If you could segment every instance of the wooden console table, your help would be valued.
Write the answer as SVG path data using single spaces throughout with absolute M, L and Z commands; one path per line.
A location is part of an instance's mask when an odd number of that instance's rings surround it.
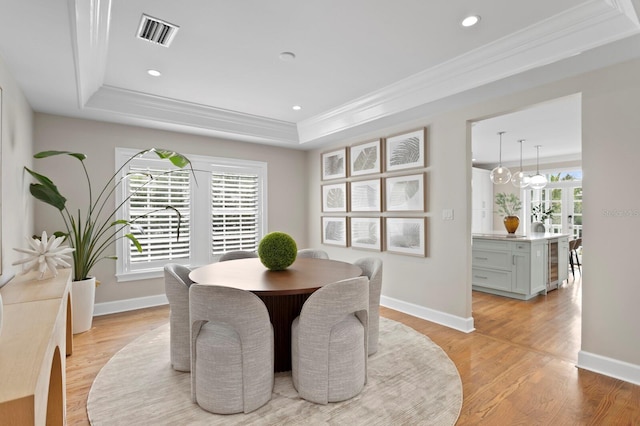
M 56 278 L 36 280 L 36 273 L 31 273 L 15 278 L 0 290 L 4 307 L 3 323 L 0 332 L 0 423 L 14 425 L 66 425 L 66 381 L 65 374 L 66 356 L 72 353 L 71 269 L 61 269 Z

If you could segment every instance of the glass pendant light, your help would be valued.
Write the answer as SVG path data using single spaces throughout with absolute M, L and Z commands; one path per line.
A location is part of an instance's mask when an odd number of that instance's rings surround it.
M 506 132 L 502 131 L 498 133 L 500 140 L 500 150 L 499 165 L 491 171 L 490 176 L 491 181 L 495 184 L 504 184 L 508 183 L 511 178 L 511 173 L 509 169 L 501 165 L 501 159 L 502 135 Z
M 545 187 L 547 183 L 547 178 L 543 175 L 540 174 L 539 169 L 539 149 L 542 145 L 536 145 L 537 153 L 537 168 L 536 175 L 531 176 L 529 184 L 532 189 L 541 189 Z
M 524 174 L 522 170 L 522 147 L 524 140 L 519 140 L 520 146 L 520 168 L 519 172 L 512 175 L 511 180 L 512 185 L 517 188 L 524 188 L 529 185 L 530 177 Z

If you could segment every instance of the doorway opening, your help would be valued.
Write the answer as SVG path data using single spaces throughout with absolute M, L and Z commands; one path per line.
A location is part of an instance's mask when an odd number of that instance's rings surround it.
M 506 235 L 502 219 L 496 212 L 495 195 L 499 193 L 513 194 L 522 201 L 518 234 L 524 238 L 531 234 L 534 218 L 532 207 L 549 212 L 543 221 L 547 233 L 568 235 L 570 240 L 582 237 L 583 228 L 582 213 L 583 194 L 581 165 L 581 94 L 575 94 L 539 104 L 517 111 L 470 121 L 472 172 L 472 205 L 471 209 L 472 233 Z M 535 346 L 540 344 L 540 350 L 557 350 L 559 355 L 576 360 L 580 348 L 581 308 L 581 273 L 576 270 L 558 289 L 525 301 L 470 290 L 475 329 L 490 334 L 506 326 L 498 324 L 501 318 L 511 318 L 510 309 L 530 313 L 521 317 L 527 319 L 527 324 L 510 324 L 513 328 L 512 341 Z M 499 185 L 490 180 L 491 171 L 498 166 L 509 168 L 512 175 L 521 171 L 528 176 L 539 173 L 547 176 L 547 185 L 541 189 L 522 188 L 509 181 Z M 560 328 L 547 338 L 543 332 L 538 333 L 533 329 L 544 328 L 544 318 L 553 318 L 565 309 L 571 312 L 570 327 Z M 517 270 L 510 271 L 506 262 L 502 278 L 508 285 L 509 276 L 516 276 Z M 572 342 L 569 346 L 550 348 L 559 341 Z M 569 268 L 568 264 L 559 266 Z

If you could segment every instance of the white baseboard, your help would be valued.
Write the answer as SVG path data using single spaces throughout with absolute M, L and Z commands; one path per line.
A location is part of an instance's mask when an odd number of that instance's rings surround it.
M 407 302 L 385 296 L 381 296 L 381 305 L 425 320 L 440 324 L 466 333 L 475 331 L 473 317 L 467 318 L 460 317 Z
M 410 315 L 446 326 L 467 333 L 474 331 L 474 327 L 473 318 L 464 318 L 431 309 L 385 296 L 381 296 L 381 305 Z M 93 316 L 98 316 L 169 304 L 165 294 L 129 299 L 111 302 L 95 303 Z
M 578 352 L 578 360 L 577 367 L 628 382 L 636 385 L 640 385 L 640 365 L 633 364 L 599 355 L 584 351 Z
M 121 300 L 111 302 L 95 303 L 93 315 L 98 316 L 122 312 L 157 306 L 168 304 L 168 300 L 165 294 L 136 298 Z

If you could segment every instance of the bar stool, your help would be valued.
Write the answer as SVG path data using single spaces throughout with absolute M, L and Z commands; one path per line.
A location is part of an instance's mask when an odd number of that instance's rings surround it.
M 575 273 L 574 269 L 576 265 L 581 274 L 581 264 L 577 253 L 577 249 L 581 247 L 582 242 L 582 238 L 578 238 L 569 242 L 569 261 L 572 273 L 575 277 Z

